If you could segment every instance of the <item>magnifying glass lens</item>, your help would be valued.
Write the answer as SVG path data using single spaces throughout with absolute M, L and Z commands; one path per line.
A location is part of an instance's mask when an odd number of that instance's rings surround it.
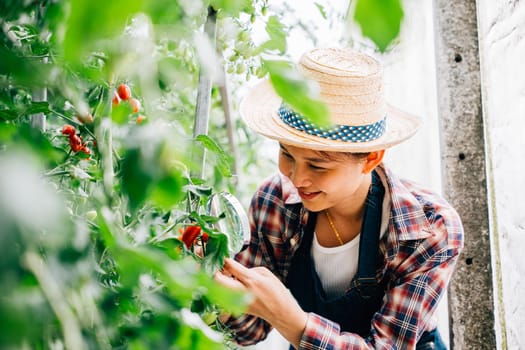
M 228 239 L 228 247 L 230 255 L 234 255 L 243 249 L 244 244 L 248 243 L 250 236 L 250 230 L 248 217 L 240 202 L 232 195 L 226 192 L 221 192 L 212 195 L 209 200 L 207 207 L 208 215 L 217 217 L 221 217 L 214 225 L 215 229 L 227 235 Z

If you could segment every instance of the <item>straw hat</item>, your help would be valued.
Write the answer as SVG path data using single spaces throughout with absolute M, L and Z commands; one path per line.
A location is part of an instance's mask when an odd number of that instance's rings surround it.
M 328 48 L 324 49 L 315 49 L 305 53 L 300 59 L 299 68 L 306 77 L 318 82 L 320 90 L 320 99 L 328 106 L 330 119 L 334 125 L 327 128 L 317 127 L 287 106 L 276 93 L 268 80 L 258 83 L 241 102 L 240 112 L 247 125 L 256 132 L 285 144 L 317 150 L 359 153 L 385 149 L 401 142 L 412 136 L 420 125 L 420 119 L 386 103 L 383 92 L 382 68 L 379 62 L 370 56 L 349 49 Z

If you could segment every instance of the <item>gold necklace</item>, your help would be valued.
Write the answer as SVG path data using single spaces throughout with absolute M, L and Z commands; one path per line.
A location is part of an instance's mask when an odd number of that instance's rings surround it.
M 324 211 L 328 220 L 329 224 L 331 228 L 338 240 L 340 244 L 341 245 L 345 244 L 344 243 L 336 227 L 335 226 L 329 213 L 326 209 L 325 211 Z

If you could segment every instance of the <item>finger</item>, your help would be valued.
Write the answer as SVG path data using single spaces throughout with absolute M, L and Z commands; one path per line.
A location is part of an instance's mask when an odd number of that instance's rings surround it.
M 215 281 L 227 288 L 238 290 L 246 290 L 246 288 L 240 281 L 235 279 L 228 275 L 219 271 L 219 272 L 216 273 L 214 277 Z
M 245 282 L 247 278 L 251 275 L 250 272 L 251 270 L 238 262 L 230 258 L 226 258 L 225 261 L 224 267 L 224 271 L 229 273 L 242 282 Z
M 202 246 L 196 245 L 194 247 L 194 251 L 195 255 L 196 255 L 202 258 L 204 257 L 204 251 Z

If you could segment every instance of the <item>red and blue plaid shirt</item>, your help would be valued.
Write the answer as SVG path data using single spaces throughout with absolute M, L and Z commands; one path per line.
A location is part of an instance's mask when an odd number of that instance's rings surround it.
M 386 182 L 391 202 L 391 208 L 387 231 L 380 240 L 380 249 L 384 256 L 384 264 L 378 272 L 378 280 L 387 280 L 387 285 L 382 305 L 372 318 L 370 336 L 365 338 L 353 333 L 341 332 L 338 324 L 313 313 L 309 314 L 307 323 L 300 342 L 299 349 L 413 349 L 422 333 L 435 328 L 434 312 L 441 297 L 446 289 L 463 244 L 463 232 L 461 222 L 456 212 L 443 198 L 411 182 L 397 178 L 382 165 L 377 170 Z M 247 267 L 265 266 L 284 282 L 291 264 L 292 256 L 300 244 L 302 231 L 307 219 L 307 212 L 297 198 L 295 190 L 282 176 L 276 175 L 265 181 L 253 197 L 250 209 L 252 237 L 248 247 L 236 256 L 237 260 Z M 256 343 L 266 337 L 272 327 L 265 321 L 252 315 L 244 315 L 238 318 L 230 318 L 227 323 L 239 344 L 248 345 Z

